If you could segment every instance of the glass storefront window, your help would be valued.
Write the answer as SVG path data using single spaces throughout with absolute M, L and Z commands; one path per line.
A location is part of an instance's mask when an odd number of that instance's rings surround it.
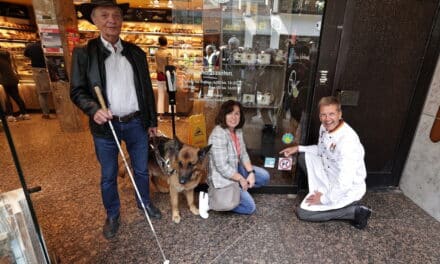
M 316 63 L 324 1 L 294 0 L 287 1 L 277 0 L 205 0 L 203 8 L 203 24 L 205 52 L 205 62 L 202 74 L 202 88 L 195 100 L 205 101 L 205 108 L 212 108 L 204 113 L 215 115 L 221 102 L 231 99 L 240 101 L 246 109 L 246 123 L 243 130 L 248 150 L 252 157 L 253 164 L 262 166 L 275 159 L 274 168 L 268 168 L 272 176 L 271 185 L 295 185 L 294 168 L 290 171 L 278 170 L 278 152 L 288 145 L 301 142 L 301 121 L 306 105 L 307 98 L 313 83 L 313 68 Z M 212 55 L 206 53 L 212 48 L 216 61 L 208 61 Z M 215 125 L 208 124 L 208 132 Z M 212 116 L 206 120 L 214 120 Z

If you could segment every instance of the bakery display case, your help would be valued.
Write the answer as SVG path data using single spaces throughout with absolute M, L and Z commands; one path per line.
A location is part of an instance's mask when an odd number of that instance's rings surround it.
M 154 23 L 132 22 L 128 21 L 123 23 L 121 39 L 137 44 L 146 52 L 152 80 L 156 80 L 156 67 L 154 59 L 154 54 L 159 47 L 158 40 L 159 36 L 166 36 L 168 40 L 168 48 L 172 54 L 173 58 L 173 62 L 178 69 L 178 74 L 189 75 L 194 79 L 200 79 L 200 75 L 202 70 L 203 58 L 203 33 L 201 24 L 183 24 L 161 23 Z M 90 39 L 100 35 L 95 26 L 85 20 L 79 20 L 78 25 L 80 36 L 80 43 L 85 44 Z M 182 85 L 186 83 L 182 81 Z
M 19 91 L 28 109 L 40 109 L 34 82 L 32 75 L 32 70 L 29 59 L 23 55 L 25 47 L 28 43 L 36 41 L 38 37 L 37 38 L 36 28 L 30 25 L 28 20 L 20 19 L 12 19 L 8 17 L 0 17 L 0 49 L 4 49 L 10 52 L 14 66 L 19 76 Z M 18 108 L 13 101 L 14 112 L 18 109 Z M 4 91 L 0 91 L 2 99 L 5 96 Z
M 32 27 L 32 26 L 9 22 L 7 18 L 0 17 L 0 48 L 8 50 L 11 54 L 14 61 L 15 66 L 20 78 L 20 82 L 27 82 L 32 81 L 32 72 L 29 59 L 23 56 L 23 54 L 26 44 L 37 40 L 36 28 Z
M 125 16 L 120 36 L 124 40 L 136 44 L 144 50 L 146 54 L 151 78 L 155 94 L 157 94 L 156 84 L 157 72 L 156 74 L 155 52 L 159 49 L 158 37 L 165 36 L 168 41 L 168 48 L 173 58 L 171 64 L 175 65 L 177 69 L 177 82 L 178 92 L 176 107 L 177 114 L 182 115 L 187 115 L 191 113 L 193 104 L 191 100 L 192 96 L 191 88 L 189 83 L 193 82 L 197 82 L 201 79 L 201 75 L 203 68 L 203 32 L 201 16 L 201 11 L 198 12 L 189 10 L 163 9 L 157 8 L 152 9 L 144 8 L 130 8 Z M 78 26 L 80 37 L 80 44 L 85 44 L 88 40 L 100 36 L 97 28 L 86 20 L 80 18 L 81 14 L 79 12 Z M 166 99 L 165 108 L 168 109 L 168 100 Z

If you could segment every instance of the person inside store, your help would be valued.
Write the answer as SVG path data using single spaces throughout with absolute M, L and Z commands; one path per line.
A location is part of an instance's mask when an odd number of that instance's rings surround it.
M 287 157 L 298 152 L 298 164 L 307 176 L 309 188 L 309 192 L 297 209 L 298 219 L 309 221 L 349 220 L 355 228 L 364 229 L 371 214 L 371 209 L 359 202 L 366 192 L 366 169 L 364 161 L 364 149 L 356 132 L 342 118 L 341 105 L 337 97 L 330 96 L 321 98 L 318 105 L 320 123 L 319 140 L 317 145 L 305 146 L 301 145 L 293 146 L 283 149 L 280 153 Z
M 148 171 L 148 144 L 149 136 L 155 136 L 157 131 L 157 123 L 154 96 L 145 52 L 137 45 L 121 40 L 120 36 L 123 19 L 123 14 L 128 10 L 128 4 L 117 4 L 115 0 L 92 0 L 91 3 L 85 3 L 80 6 L 82 15 L 97 27 L 100 33 L 99 37 L 89 40 L 85 46 L 74 48 L 72 56 L 72 64 L 71 89 L 70 96 L 73 103 L 89 116 L 89 123 L 94 142 L 96 155 L 101 167 L 101 189 L 102 199 L 107 215 L 103 229 L 104 238 L 110 239 L 116 235 L 120 224 L 120 202 L 117 183 L 118 163 L 118 147 L 107 122 L 112 122 L 115 131 L 119 139 L 125 142 L 126 148 L 130 156 L 134 175 L 134 181 L 138 188 L 149 217 L 157 219 L 161 218 L 161 211 L 154 206 L 150 199 Z M 101 107 L 94 89 L 95 85 L 100 87 L 105 101 L 108 106 L 108 111 Z M 139 201 L 137 201 L 138 208 L 142 208 Z
M 215 54 L 216 49 L 214 45 L 207 45 L 205 49 L 206 55 L 203 60 L 203 64 L 208 70 L 212 70 L 214 67 L 218 66 L 218 63 L 217 59 L 218 57 L 216 53 Z
M 234 55 L 235 53 L 239 52 L 240 41 L 236 36 L 232 36 L 228 41 L 228 45 L 224 48 L 222 50 L 222 62 L 227 64 L 228 62 L 229 64 L 234 63 Z
M 50 119 L 50 112 L 49 105 L 48 101 L 51 90 L 49 76 L 46 66 L 43 50 L 41 45 L 41 41 L 37 41 L 27 45 L 24 51 L 24 56 L 30 58 L 34 82 L 35 82 L 40 106 L 43 113 L 42 116 L 43 119 Z
M 11 55 L 7 50 L 2 49 L 0 52 L 0 83 L 3 87 L 6 95 L 5 102 L 5 108 L 4 110 L 8 121 L 13 122 L 19 120 L 29 120 L 30 118 L 29 114 L 27 114 L 26 108 L 24 100 L 20 96 L 18 87 L 19 79 L 18 74 L 12 60 Z M 20 113 L 18 117 L 13 116 L 13 106 L 11 101 L 11 97 L 15 101 L 19 108 Z
M 211 195 L 219 189 L 235 184 L 239 186 L 239 200 L 237 205 L 230 211 L 240 214 L 251 214 L 255 212 L 256 208 L 254 200 L 248 191 L 250 188 L 257 188 L 268 184 L 270 177 L 268 171 L 263 168 L 253 165 L 247 152 L 244 138 L 242 128 L 245 122 L 245 117 L 243 112 L 243 108 L 240 102 L 232 100 L 228 100 L 222 104 L 215 120 L 216 125 L 209 137 L 208 144 L 212 145 L 209 157 L 209 166 L 208 181 L 209 185 L 208 194 L 209 199 L 214 199 L 215 195 Z M 209 200 L 209 205 L 215 204 L 219 201 L 213 201 Z M 209 209 L 215 210 L 214 207 Z
M 156 65 L 157 71 L 157 112 L 159 116 L 159 120 L 163 120 L 165 111 L 164 112 L 165 100 L 165 95 L 167 90 L 166 83 L 165 66 L 172 64 L 172 56 L 171 52 L 167 49 L 168 43 L 168 39 L 164 36 L 158 37 L 159 47 L 155 54 Z

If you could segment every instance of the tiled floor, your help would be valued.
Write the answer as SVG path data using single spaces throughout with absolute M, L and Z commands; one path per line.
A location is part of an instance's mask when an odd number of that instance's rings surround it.
M 212 212 L 207 220 L 191 214 L 183 198 L 180 203 L 182 218 L 180 225 L 172 223 L 168 194 L 154 194 L 152 199 L 163 213 L 163 219 L 152 221 L 166 256 L 173 263 L 440 263 L 440 224 L 398 191 L 388 192 L 369 192 L 364 200 L 374 211 L 368 227 L 361 232 L 345 222 L 309 223 L 300 221 L 295 217 L 294 206 L 299 202 L 295 197 L 284 195 L 254 194 L 258 212 L 251 216 Z M 163 259 L 146 220 L 135 205 L 133 190 L 127 178 L 120 181 L 121 210 L 122 224 L 118 236 L 109 242 L 102 237 L 102 225 L 105 217 L 99 194 L 99 170 L 94 154 L 90 133 L 86 131 L 77 133 L 62 133 L 56 119 L 45 120 L 34 114 L 32 120 L 10 123 L 11 130 L 23 170 L 29 186 L 41 185 L 42 192 L 31 194 L 48 248 L 60 258 L 62 263 L 162 263 Z M 17 175 L 5 137 L 5 133 L 0 131 L 0 193 L 20 187 Z

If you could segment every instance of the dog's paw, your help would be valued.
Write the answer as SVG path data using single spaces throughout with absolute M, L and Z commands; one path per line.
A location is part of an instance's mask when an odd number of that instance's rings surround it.
M 199 215 L 199 208 L 198 210 L 195 206 L 191 206 L 193 207 L 190 207 L 190 211 L 195 215 Z
M 181 219 L 180 215 L 173 215 L 172 219 L 174 223 L 178 224 L 179 222 L 180 224 Z

